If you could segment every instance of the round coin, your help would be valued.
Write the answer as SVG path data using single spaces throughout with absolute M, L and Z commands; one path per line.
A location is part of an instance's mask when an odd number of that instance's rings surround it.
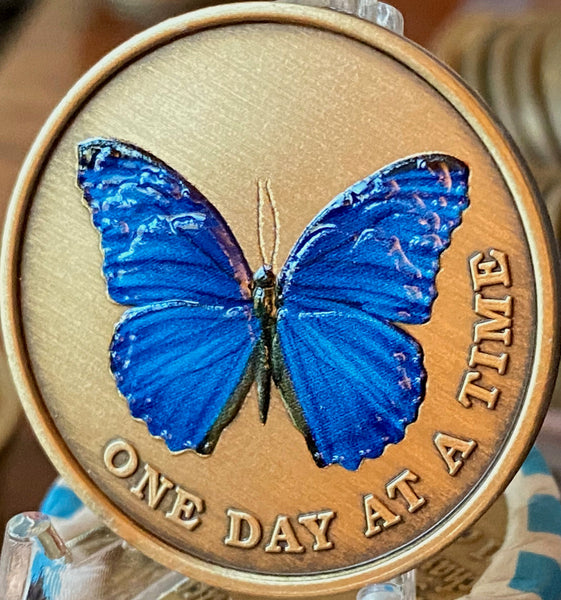
M 557 178 L 553 181 L 551 181 L 546 189 L 542 189 L 542 193 L 553 228 L 554 233 L 558 244 L 561 244 L 561 182 L 557 174 Z M 551 401 L 551 406 L 558 409 L 561 408 L 561 378 L 558 374 Z
M 430 49 L 443 61 L 456 71 L 460 72 L 461 60 L 466 48 L 470 46 L 471 39 L 477 37 L 483 28 L 485 31 L 495 29 L 497 25 L 497 20 L 495 16 L 489 13 L 479 13 L 473 12 L 460 17 L 445 21 L 443 26 L 439 28 L 437 34 L 430 45 Z
M 165 565 L 206 583 L 242 593 L 301 596 L 340 593 L 402 573 L 436 553 L 475 521 L 499 494 L 520 465 L 543 418 L 557 362 L 556 261 L 547 220 L 515 153 L 485 109 L 448 69 L 405 39 L 357 18 L 322 9 L 284 4 L 250 3 L 204 10 L 171 20 L 131 40 L 94 68 L 68 95 L 42 131 L 24 167 L 11 204 L 3 250 L 3 323 L 12 367 L 31 422 L 56 466 L 81 497 L 123 538 Z
M 561 181 L 557 180 L 556 184 L 551 184 L 547 190 L 543 192 L 545 202 L 553 227 L 554 233 L 559 243 L 561 239 Z
M 470 36 L 462 42 L 463 51 L 459 63 L 459 67 L 458 71 L 468 84 L 469 84 L 484 97 L 487 97 L 487 66 L 490 47 L 496 38 L 507 25 L 501 21 L 495 20 L 490 20 L 487 24 L 480 27 L 475 28 Z
M 502 495 L 481 518 L 481 519 L 452 544 L 417 568 L 417 596 L 419 600 L 456 600 L 469 594 L 476 583 L 480 581 L 491 565 L 493 557 L 505 542 L 509 514 L 505 495 Z M 490 570 L 487 576 L 491 578 L 498 578 L 499 574 Z M 512 519 L 518 518 L 518 515 L 511 515 Z

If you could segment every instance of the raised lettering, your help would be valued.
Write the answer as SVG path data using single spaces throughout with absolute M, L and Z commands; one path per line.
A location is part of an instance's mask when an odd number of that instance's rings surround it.
M 121 439 L 110 441 L 104 452 L 104 463 L 109 472 L 120 478 L 127 478 L 133 475 L 137 471 L 139 459 L 136 452 L 132 445 Z
M 487 560 L 497 551 L 500 546 L 496 541 L 492 539 L 488 539 L 483 546 L 482 546 L 476 551 L 470 553 L 469 556 L 471 558 L 479 561 L 483 561 Z
M 447 575 L 453 572 L 457 567 L 456 563 L 446 558 L 441 558 L 435 562 L 429 571 L 429 574 L 439 578 L 445 577 Z
M 434 435 L 434 444 L 445 462 L 448 469 L 448 473 L 452 476 L 456 475 L 464 465 L 464 461 L 468 459 L 478 445 L 474 440 L 465 440 L 439 432 Z
M 441 584 L 436 586 L 435 587 L 435 592 L 440 593 L 448 591 L 455 591 L 466 592 L 470 590 L 474 582 L 475 577 L 471 571 L 462 566 L 458 566 L 441 578 Z
M 474 368 L 478 366 L 491 368 L 497 371 L 501 375 L 505 375 L 509 357 L 507 353 L 493 354 L 481 351 L 480 347 L 476 345 L 472 346 L 468 365 L 469 364 L 470 368 Z
M 430 589 L 434 592 L 439 593 L 447 591 L 457 592 L 462 591 L 466 592 L 470 590 L 475 578 L 473 573 L 461 565 L 451 560 L 437 556 L 425 562 L 418 568 L 429 576 L 427 577 L 421 577 L 419 582 L 429 583 L 429 588 L 425 585 L 425 589 Z
M 174 483 L 161 474 L 148 464 L 144 465 L 144 474 L 136 486 L 132 487 L 130 490 L 135 496 L 142 500 L 144 499 L 146 487 L 148 487 L 148 498 L 147 503 L 150 508 L 156 509 L 168 490 L 173 489 Z
M 474 383 L 481 378 L 481 373 L 474 371 L 467 371 L 464 376 L 457 399 L 464 407 L 469 408 L 472 406 L 472 400 L 477 400 L 485 403 L 488 409 L 494 409 L 501 391 L 494 387 L 489 389 Z
M 312 547 L 313 551 L 319 551 L 333 549 L 333 542 L 327 539 L 328 530 L 332 521 L 336 515 L 334 511 L 329 510 L 317 513 L 313 513 L 301 515 L 298 518 L 299 523 L 303 525 L 314 537 L 314 542 Z
M 495 249 L 491 249 L 489 253 L 491 257 L 489 260 L 485 260 L 484 254 L 480 252 L 474 255 L 469 262 L 472 281 L 474 291 L 480 291 L 482 287 L 500 284 L 510 288 L 511 280 L 507 254 Z
M 506 346 L 510 346 L 512 342 L 512 297 L 507 295 L 504 299 L 485 298 L 479 294 L 475 295 L 475 312 L 480 316 L 488 320 L 475 323 L 474 329 L 474 340 L 477 344 L 485 340 L 502 342 Z
M 278 553 L 282 552 L 291 553 L 302 553 L 306 550 L 301 546 L 299 541 L 290 522 L 289 516 L 279 515 L 276 520 L 270 540 L 265 549 L 266 552 L 271 553 Z
M 170 511 L 165 514 L 166 518 L 171 519 L 180 524 L 187 529 L 191 531 L 200 525 L 201 519 L 199 515 L 203 513 L 205 509 L 204 502 L 201 498 L 185 490 L 179 486 L 175 486 L 176 498 L 173 506 Z
M 411 485 L 419 480 L 418 476 L 409 470 L 405 470 L 388 484 L 386 486 L 387 495 L 391 499 L 395 499 L 398 492 L 404 498 L 407 503 L 407 509 L 410 513 L 414 513 L 426 504 L 426 499 L 417 495 Z
M 401 516 L 395 514 L 380 500 L 372 494 L 364 496 L 364 507 L 366 523 L 366 527 L 364 535 L 368 538 L 378 534 L 383 530 L 395 525 L 401 521 Z M 381 520 L 381 524 L 377 523 Z
M 483 537 L 483 533 L 478 529 L 474 528 L 475 529 L 469 529 L 455 541 L 459 544 L 476 542 Z
M 227 509 L 227 515 L 229 522 L 228 534 L 224 541 L 226 545 L 244 549 L 250 549 L 255 547 L 260 542 L 262 535 L 262 528 L 258 519 L 249 513 L 233 509 Z

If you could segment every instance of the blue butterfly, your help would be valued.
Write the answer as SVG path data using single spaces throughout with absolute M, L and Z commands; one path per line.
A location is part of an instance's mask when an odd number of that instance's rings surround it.
M 117 324 L 110 348 L 110 366 L 120 393 L 127 399 L 132 416 L 144 420 L 151 434 L 162 438 L 171 452 L 192 449 L 201 454 L 211 454 L 223 429 L 234 419 L 253 382 L 257 384 L 261 421 L 266 422 L 272 380 L 278 388 L 292 421 L 304 437 L 318 467 L 336 464 L 355 471 L 363 460 L 379 457 L 387 445 L 402 441 L 407 426 L 416 420 L 426 383 L 422 349 L 415 339 L 396 324 L 426 324 L 437 294 L 435 284 L 440 255 L 450 244 L 452 235 L 469 203 L 467 194 L 469 171 L 465 164 L 449 155 L 427 154 L 398 161 L 352 185 L 326 206 L 305 229 L 278 275 L 266 263 L 253 275 L 236 239 L 221 215 L 193 185 L 157 158 L 135 146 L 112 139 L 91 139 L 79 144 L 78 182 L 101 238 L 104 255 L 103 270 L 111 300 L 128 307 Z

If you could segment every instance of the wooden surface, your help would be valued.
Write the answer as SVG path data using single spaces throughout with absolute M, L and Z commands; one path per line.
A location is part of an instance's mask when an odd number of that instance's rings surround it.
M 45 119 L 77 78 L 106 53 L 140 29 L 140 25 L 118 19 L 99 4 L 82 0 L 45 0 L 37 3 L 4 46 L 0 58 L 0 218 L 3 219 L 10 192 L 26 152 Z M 45 457 L 24 419 L 21 419 L 16 433 L 10 442 L 0 453 L 0 474 L 3 484 L 0 494 L 0 532 L 9 517 L 19 511 L 35 509 L 56 473 Z M 396 0 L 392 3 L 404 13 L 406 21 L 406 33 L 412 39 L 422 44 L 427 42 L 431 34 L 459 3 L 455 0 Z

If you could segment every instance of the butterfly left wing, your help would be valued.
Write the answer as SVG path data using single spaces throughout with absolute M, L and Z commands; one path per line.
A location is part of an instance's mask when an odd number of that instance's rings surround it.
M 363 459 L 379 457 L 388 443 L 398 443 L 403 437 L 407 426 L 414 421 L 424 394 L 425 373 L 422 362 L 422 350 L 416 341 L 393 323 L 418 324 L 427 322 L 437 293 L 435 284 L 440 255 L 451 243 L 451 236 L 468 204 L 467 189 L 469 172 L 466 165 L 453 157 L 442 155 L 425 155 L 399 161 L 357 183 L 334 199 L 309 225 L 293 249 L 279 277 L 280 300 L 275 351 L 275 378 L 295 423 L 304 434 L 318 464 L 323 466 L 336 463 L 354 471 Z
M 234 418 L 254 379 L 252 358 L 260 332 L 260 324 L 245 307 L 231 308 L 203 306 L 182 301 L 171 301 L 128 310 L 116 327 L 110 350 L 111 368 L 120 392 L 128 401 L 132 416 L 145 421 L 151 434 L 162 438 L 171 451 L 193 450 L 206 455 L 212 451 L 222 430 Z
M 142 149 L 118 140 L 96 138 L 80 143 L 78 150 L 78 182 L 90 211 L 93 223 L 101 235 L 101 246 L 104 254 L 103 269 L 110 298 L 121 304 L 134 307 L 126 311 L 115 329 L 110 351 L 111 367 L 118 389 L 128 402 L 132 416 L 144 420 L 151 434 L 163 438 L 171 451 L 192 449 L 205 454 L 211 451 L 220 433 L 236 414 L 253 378 L 253 359 L 260 332 L 259 323 L 251 313 L 251 272 L 236 240 L 219 213 L 194 186 L 163 162 Z

